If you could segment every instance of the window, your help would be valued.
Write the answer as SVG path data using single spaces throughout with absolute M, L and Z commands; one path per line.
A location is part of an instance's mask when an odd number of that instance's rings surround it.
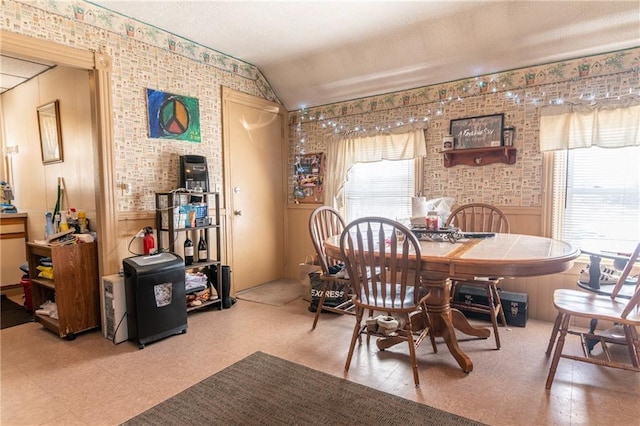
M 392 219 L 409 218 L 411 214 L 411 198 L 415 195 L 416 159 L 389 161 L 386 160 L 354 164 L 348 172 L 348 177 L 345 187 L 345 217 L 348 222 L 361 217 L 370 216 L 380 216 Z
M 553 237 L 570 243 L 577 247 L 601 248 L 615 250 L 628 250 L 640 239 L 640 146 L 607 149 L 596 147 L 554 152 L 553 227 Z
M 370 136 L 353 136 L 347 135 L 339 138 L 328 146 L 327 159 L 327 171 L 325 181 L 325 203 L 338 209 L 346 220 L 350 220 L 370 215 L 378 215 L 392 219 L 409 218 L 411 213 L 411 197 L 422 190 L 422 179 L 417 177 L 423 176 L 423 164 L 426 153 L 426 145 L 424 135 L 425 130 L 420 128 L 409 130 L 404 129 L 398 132 L 380 133 Z

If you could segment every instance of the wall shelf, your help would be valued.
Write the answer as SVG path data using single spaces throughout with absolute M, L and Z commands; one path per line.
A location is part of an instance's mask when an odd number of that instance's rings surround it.
M 511 146 L 501 146 L 499 147 L 491 147 L 445 150 L 441 151 L 444 158 L 444 166 L 448 168 L 458 165 L 478 166 L 482 166 L 496 163 L 515 164 L 517 151 L 515 147 Z

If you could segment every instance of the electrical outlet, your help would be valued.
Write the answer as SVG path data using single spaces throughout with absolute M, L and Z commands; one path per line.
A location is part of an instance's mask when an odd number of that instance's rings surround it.
M 132 193 L 132 184 L 130 183 L 123 183 L 122 185 L 123 195 L 131 195 Z
M 219 183 L 214 183 L 214 192 L 218 192 L 218 193 L 222 192 L 222 185 Z

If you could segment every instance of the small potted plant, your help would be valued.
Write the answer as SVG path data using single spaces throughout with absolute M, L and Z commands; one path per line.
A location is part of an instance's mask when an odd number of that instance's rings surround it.
M 525 74 L 525 81 L 527 86 L 532 85 L 535 83 L 535 79 L 536 75 L 534 72 L 529 72 Z
M 124 24 L 127 36 L 132 37 L 134 36 L 135 32 L 135 27 L 130 23 L 126 23 Z
M 78 5 L 74 5 L 72 6 L 74 13 L 74 15 L 77 20 L 84 20 L 84 8 Z
M 581 77 L 585 77 L 588 76 L 590 68 L 590 64 L 586 63 L 581 63 L 583 64 L 579 64 L 577 68 L 579 73 L 580 78 Z

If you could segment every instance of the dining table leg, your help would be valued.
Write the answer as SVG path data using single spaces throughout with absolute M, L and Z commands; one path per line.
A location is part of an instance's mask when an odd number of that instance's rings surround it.
M 473 370 L 473 363 L 468 355 L 459 347 L 455 331 L 456 329 L 465 334 L 487 339 L 490 335 L 489 329 L 482 327 L 475 327 L 470 324 L 465 316 L 460 311 L 450 308 L 450 296 L 451 282 L 448 277 L 435 275 L 427 275 L 422 278 L 423 286 L 429 290 L 429 295 L 426 300 L 427 311 L 434 336 L 443 338 L 450 352 L 461 368 L 464 372 L 468 373 Z
M 483 338 L 489 338 L 490 330 L 485 327 L 476 327 L 472 326 L 462 312 L 450 308 L 450 293 L 451 283 L 449 277 L 434 276 L 422 276 L 423 287 L 429 290 L 429 295 L 425 302 L 432 332 L 435 337 L 442 337 L 452 355 L 464 372 L 469 374 L 473 369 L 473 363 L 470 358 L 459 346 L 455 331 L 456 329 L 467 335 Z M 384 350 L 405 340 L 394 336 L 377 339 L 376 344 L 380 350 Z

